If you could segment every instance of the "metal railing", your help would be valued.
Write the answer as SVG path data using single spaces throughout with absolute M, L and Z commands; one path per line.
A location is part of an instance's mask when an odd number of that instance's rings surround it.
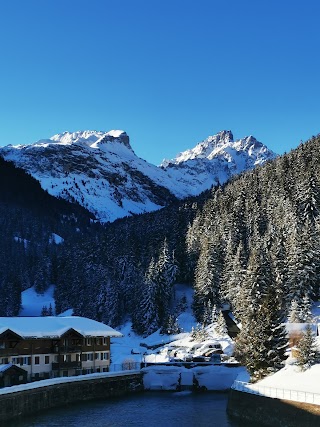
M 109 367 L 109 372 L 117 372 L 135 370 L 140 370 L 141 366 L 141 362 L 129 361 L 124 361 L 123 363 L 119 364 L 111 364 Z
M 76 361 L 72 361 L 68 362 L 66 361 L 64 362 L 60 362 L 52 363 L 52 368 L 53 370 L 64 369 L 69 369 L 76 368 L 78 369 L 82 367 L 82 366 L 81 362 Z
M 304 391 L 295 390 L 279 388 L 263 386 L 258 385 L 240 381 L 234 381 L 234 382 L 231 388 L 234 390 L 248 393 L 267 397 L 281 399 L 286 400 L 290 400 L 305 403 L 320 405 L 320 394 Z
M 80 346 L 54 346 L 52 350 L 53 353 L 79 353 L 82 351 L 82 347 Z

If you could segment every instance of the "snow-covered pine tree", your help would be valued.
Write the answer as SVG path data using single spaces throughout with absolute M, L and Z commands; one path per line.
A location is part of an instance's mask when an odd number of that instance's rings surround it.
M 206 326 L 210 324 L 212 319 L 212 305 L 211 300 L 207 300 L 209 301 L 206 303 L 204 303 L 204 309 L 203 320 L 203 324 Z
M 167 318 L 164 322 L 160 332 L 162 334 L 169 334 L 167 335 L 177 334 L 181 332 L 181 329 L 177 319 L 173 314 L 169 314 Z
M 160 323 L 161 323 L 168 317 L 170 309 L 170 303 L 172 296 L 172 286 L 176 278 L 177 273 L 178 269 L 177 263 L 174 255 L 174 251 L 170 254 L 168 243 L 166 238 L 161 247 L 159 257 L 157 261 L 154 266 L 154 272 L 153 279 L 157 286 L 156 297 L 156 301 L 158 308 L 158 315 Z
M 155 264 L 154 259 L 152 259 L 149 266 L 146 274 L 144 288 L 140 305 L 139 309 L 135 317 L 135 328 L 137 332 L 144 335 L 148 335 L 156 331 L 159 327 L 159 322 L 157 300 L 157 291 L 158 285 L 155 280 L 156 273 L 155 270 Z
M 297 345 L 297 355 L 296 357 L 298 366 L 303 370 L 307 369 L 315 363 L 319 356 L 317 349 L 315 337 L 314 337 L 311 326 L 308 324 L 305 331 L 303 332 L 301 337 Z
M 299 304 L 298 303 L 296 299 L 292 299 L 288 315 L 288 321 L 291 323 L 301 323 L 300 310 Z
M 247 367 L 253 381 L 260 379 L 272 372 L 279 370 L 282 366 L 282 362 L 286 359 L 286 349 L 288 345 L 282 312 L 279 308 L 281 304 L 280 299 L 275 299 L 273 290 L 269 289 L 268 293 L 263 299 L 262 303 L 259 309 L 245 317 L 242 323 L 242 328 L 237 338 L 235 350 L 235 354 L 238 360 Z
M 41 312 L 41 316 L 43 317 L 48 316 L 48 309 L 46 305 L 45 304 L 42 308 Z
M 212 308 L 211 317 L 211 323 L 215 323 L 217 321 L 219 313 L 216 305 L 214 304 Z
M 103 285 L 104 289 L 100 291 L 102 291 L 104 295 L 104 299 L 102 304 L 100 307 L 100 313 L 101 319 L 104 323 L 108 324 L 113 327 L 118 327 L 121 323 L 122 317 L 122 313 L 120 300 L 119 289 L 119 285 L 114 279 L 110 279 Z
M 196 328 L 192 327 L 191 336 L 192 339 L 198 342 L 201 342 L 206 340 L 210 337 L 209 336 L 207 329 L 203 326 L 205 325 L 200 325 L 199 322 L 196 326 Z
M 317 249 L 317 245 L 313 243 L 314 239 L 311 225 L 309 222 L 301 228 L 297 230 L 296 234 L 292 235 L 289 241 L 290 245 L 288 260 L 288 291 L 287 300 L 297 299 L 299 307 L 302 303 L 303 297 L 306 296 L 310 297 L 314 295 L 316 284 L 319 278 L 317 275 L 317 267 L 315 262 L 319 256 Z
M 308 323 L 312 321 L 312 314 L 311 307 L 312 305 L 310 299 L 308 295 L 305 295 L 302 300 L 302 302 L 300 308 L 300 318 L 303 323 Z
M 228 334 L 228 330 L 224 316 L 221 310 L 219 313 L 215 327 L 216 332 L 220 335 L 223 336 L 227 335 Z
M 242 292 L 245 288 L 246 272 L 245 268 L 246 264 L 246 260 L 244 255 L 244 251 L 242 242 L 240 242 L 236 251 L 236 254 L 231 257 L 226 258 L 224 265 L 224 269 L 222 277 L 222 283 L 221 285 L 223 298 L 231 303 L 234 313 L 239 316 L 243 307 Z
M 252 247 L 245 278 L 236 298 L 235 305 L 235 313 L 242 322 L 245 317 L 251 317 L 252 314 L 258 312 L 269 289 L 273 282 L 271 266 L 265 249 L 262 245 L 261 247 Z
M 197 320 L 203 323 L 204 320 L 205 308 L 209 300 L 211 300 L 212 304 L 219 304 L 220 297 L 219 299 L 220 276 L 221 266 L 217 250 L 213 244 L 206 239 L 203 243 L 203 245 L 195 272 L 194 297 L 193 309 Z

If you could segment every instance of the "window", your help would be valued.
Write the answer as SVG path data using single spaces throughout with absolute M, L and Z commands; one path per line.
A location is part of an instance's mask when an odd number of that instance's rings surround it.
M 106 337 L 104 337 L 103 340 L 103 345 L 107 345 L 108 343 L 108 341 Z
M 85 362 L 87 361 L 87 353 L 86 355 L 85 353 L 81 355 L 81 360 Z
M 102 345 L 102 338 L 96 338 L 96 344 L 98 345 Z
M 108 368 L 106 367 L 104 367 L 103 370 L 103 372 L 108 372 Z
M 59 363 L 59 356 L 58 355 L 54 355 L 54 363 Z
M 25 356 L 27 357 L 23 357 L 23 365 L 31 365 L 31 357 L 29 356 Z
M 2 364 L 8 364 L 9 363 L 8 358 L 2 358 L 1 363 Z
M 95 360 L 99 360 L 99 353 L 95 353 Z
M 63 362 L 71 362 L 71 355 L 70 354 L 67 354 L 63 355 Z
M 93 353 L 89 353 L 87 356 L 87 360 L 89 361 L 93 361 Z
M 45 364 L 49 364 L 50 362 L 50 357 L 51 356 L 47 355 L 45 357 Z
M 92 344 L 92 339 L 90 338 L 86 338 L 86 344 L 87 346 L 91 346 Z
M 100 354 L 101 356 L 101 360 L 108 360 L 109 358 L 109 353 L 105 352 Z
M 5 342 L 4 341 L 0 341 L 0 349 L 4 349 L 5 347 Z
M 35 356 L 35 365 L 41 364 L 40 363 L 40 357 L 39 356 Z

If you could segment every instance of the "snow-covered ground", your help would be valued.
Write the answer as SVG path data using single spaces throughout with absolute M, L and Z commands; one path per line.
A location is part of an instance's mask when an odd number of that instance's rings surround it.
M 54 289 L 53 285 L 48 288 L 46 292 L 42 294 L 38 294 L 33 287 L 29 288 L 21 293 L 22 303 L 22 307 L 20 311 L 19 316 L 40 316 L 43 307 L 45 306 L 49 309 L 50 303 L 54 314 L 55 312 Z
M 188 285 L 175 285 L 175 295 L 177 302 L 185 296 L 187 309 L 178 316 L 178 322 L 181 328 L 182 332 L 176 335 L 162 335 L 159 330 L 145 338 L 135 334 L 132 329 L 132 322 L 127 322 L 118 330 L 123 334 L 123 338 L 112 338 L 112 347 L 111 371 L 115 372 L 122 369 L 124 364 L 135 362 L 132 367 L 139 367 L 141 362 L 150 363 L 167 363 L 175 359 L 183 360 L 190 356 L 195 356 L 203 354 L 204 350 L 214 343 L 220 343 L 226 358 L 232 355 L 234 343 L 229 336 L 219 336 L 212 325 L 206 328 L 208 333 L 208 339 L 202 342 L 197 342 L 191 339 L 191 328 L 197 326 L 191 309 L 193 296 L 192 290 Z M 163 366 L 145 368 L 145 378 L 146 384 L 151 384 L 162 389 L 175 389 L 180 378 L 185 378 L 189 375 L 196 376 L 199 383 L 209 389 L 225 389 L 231 386 L 233 380 L 240 381 L 239 388 L 244 387 L 264 395 L 274 397 L 280 397 L 283 392 L 286 399 L 306 401 L 305 393 L 319 395 L 319 397 L 312 397 L 320 400 L 320 364 L 318 364 L 303 372 L 289 359 L 283 369 L 254 384 L 247 384 L 249 377 L 246 371 L 242 368 L 227 368 L 223 366 L 202 367 L 192 368 L 192 372 L 183 367 Z M 22 293 L 22 308 L 19 316 L 39 316 L 43 306 L 55 308 L 53 293 L 55 288 L 51 286 L 43 295 L 37 294 L 33 288 L 28 289 Z M 320 323 L 320 301 L 313 305 L 312 313 L 314 317 L 314 323 Z M 61 315 L 72 315 L 72 308 L 71 310 Z M 318 343 L 320 350 L 320 337 L 317 337 Z M 288 393 L 282 390 L 289 390 L 292 395 Z M 294 394 L 295 390 L 301 394 Z M 307 400 L 312 399 L 308 395 Z
M 274 374 L 269 376 L 254 384 L 247 383 L 244 377 L 243 379 L 238 377 L 236 382 L 233 384 L 233 388 L 237 390 L 269 397 L 308 403 L 320 405 L 320 364 L 316 364 L 305 371 L 301 371 L 296 365 L 287 365 L 282 369 Z
M 246 378 L 237 377 L 238 384 L 234 384 L 235 389 L 258 394 L 274 398 L 280 398 L 284 399 L 310 403 L 314 403 L 320 405 L 320 363 L 315 365 L 304 371 L 302 371 L 295 363 L 295 358 L 289 357 L 286 362 L 284 367 L 277 372 L 261 380 L 254 384 L 248 384 Z M 317 331 L 316 325 L 320 322 L 320 301 L 313 303 L 312 311 L 314 327 L 314 333 Z M 320 352 L 320 336 L 317 335 L 316 342 Z M 295 324 L 302 329 L 306 324 Z
M 153 365 L 142 369 L 144 375 L 143 379 L 145 389 L 149 390 L 166 390 L 175 391 L 185 387 L 191 388 L 196 383 L 200 389 L 212 391 L 222 391 L 230 389 L 230 388 L 239 375 L 244 373 L 245 369 L 242 367 L 236 367 L 232 368 L 223 366 L 200 366 L 192 368 L 189 368 L 177 366 L 167 366 L 161 365 L 157 366 Z
M 112 365 L 120 365 L 129 360 L 137 362 L 156 363 L 169 362 L 176 358 L 183 360 L 189 356 L 197 356 L 203 354 L 204 351 L 214 344 L 221 344 L 222 349 L 226 356 L 231 356 L 233 349 L 233 340 L 227 335 L 222 336 L 217 334 L 213 325 L 207 327 L 208 340 L 202 341 L 196 341 L 192 339 L 190 332 L 197 324 L 192 312 L 193 289 L 187 285 L 179 284 L 175 286 L 175 295 L 176 301 L 180 301 L 183 296 L 186 302 L 186 309 L 177 317 L 178 323 L 182 332 L 175 335 L 160 334 L 160 330 L 157 331 L 145 338 L 137 335 L 133 332 L 131 322 L 128 322 L 118 330 L 124 335 L 122 339 L 112 339 Z

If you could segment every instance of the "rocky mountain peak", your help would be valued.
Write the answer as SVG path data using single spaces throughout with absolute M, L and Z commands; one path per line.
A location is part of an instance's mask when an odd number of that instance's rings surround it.
M 129 137 L 126 132 L 119 130 L 113 130 L 108 132 L 96 143 L 99 145 L 105 143 L 118 143 L 122 144 L 131 150 L 132 150 L 129 140 Z

